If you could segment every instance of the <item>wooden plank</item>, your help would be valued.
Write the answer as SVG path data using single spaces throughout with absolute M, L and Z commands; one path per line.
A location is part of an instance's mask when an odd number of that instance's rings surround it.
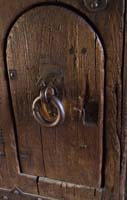
M 92 172 L 92 163 L 90 164 L 86 163 L 86 160 L 93 154 L 89 153 L 94 151 L 92 149 L 97 149 L 97 145 L 95 148 L 94 147 L 99 141 L 95 144 L 89 142 L 93 141 L 92 137 L 98 139 L 96 140 L 101 140 L 102 135 L 97 137 L 93 135 L 93 130 L 90 126 L 85 129 L 81 124 L 82 122 L 77 123 L 75 119 L 76 113 L 73 113 L 73 108 L 77 106 L 79 102 L 76 98 L 80 96 L 84 97 L 85 89 L 86 74 L 82 73 L 88 73 L 88 66 L 91 66 L 91 70 L 90 74 L 94 81 L 94 75 L 92 75 L 92 66 L 94 66 L 94 48 L 95 43 L 94 38 L 94 33 L 93 37 L 89 30 L 85 29 L 79 25 L 79 27 L 76 27 L 75 22 L 71 21 L 71 12 L 65 21 L 66 15 L 64 17 L 64 23 L 58 15 L 61 26 L 61 34 L 67 35 L 69 41 L 66 42 L 66 37 L 61 39 L 61 35 L 55 31 L 55 28 L 53 29 L 52 34 L 56 39 L 54 43 L 52 41 L 51 45 L 53 50 L 54 58 L 54 62 L 62 64 L 67 68 L 65 72 L 64 82 L 65 84 L 66 96 L 64 97 L 68 112 L 66 112 L 66 119 L 65 124 L 54 131 L 54 132 L 44 129 L 43 134 L 44 132 L 43 142 L 45 153 L 45 164 L 47 167 L 47 177 L 58 179 L 58 178 L 64 180 L 77 183 L 76 178 L 83 184 L 85 179 L 86 184 L 89 184 L 90 173 Z M 81 160 L 84 161 L 84 169 L 82 173 L 82 179 L 79 175 L 80 167 L 82 166 L 77 167 L 78 160 L 82 154 Z M 85 49 L 85 46 L 89 53 L 93 56 L 91 60 L 89 56 L 80 53 L 83 48 Z M 65 49 L 71 50 L 71 56 L 65 54 Z M 84 151 L 83 145 L 87 144 L 92 146 Z M 89 81 L 91 93 L 93 92 L 93 83 Z M 68 25 L 68 31 L 63 29 Z M 94 159 L 98 157 L 94 155 L 92 162 L 94 162 Z M 63 13 L 61 9 L 60 14 L 62 17 Z M 75 38 L 76 33 L 78 38 L 76 40 Z M 85 67 L 86 72 L 82 72 Z M 70 44 L 65 47 L 67 42 Z M 92 186 L 93 184 L 93 175 L 92 177 Z M 89 137 L 87 137 L 88 131 L 89 133 Z M 76 134 L 76 129 L 79 131 Z M 51 18 L 57 18 L 55 16 Z M 77 92 L 75 88 L 78 88 Z M 50 140 L 50 146 L 48 144 Z M 78 147 L 80 145 L 81 149 Z M 96 172 L 99 170 L 97 168 Z M 62 57 L 62 61 L 60 60 Z M 57 49 L 56 45 L 57 43 Z M 90 95 L 93 96 L 93 94 Z

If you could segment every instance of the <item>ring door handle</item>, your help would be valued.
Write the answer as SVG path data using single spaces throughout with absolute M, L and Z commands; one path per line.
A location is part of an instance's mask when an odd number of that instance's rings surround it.
M 64 122 L 65 118 L 65 113 L 64 108 L 62 103 L 57 96 L 55 96 L 54 88 L 50 88 L 48 87 L 43 90 L 40 91 L 40 95 L 34 99 L 32 106 L 33 115 L 36 121 L 41 125 L 45 127 L 54 127 L 58 125 L 63 122 Z M 43 106 L 44 105 L 47 105 L 47 107 L 50 103 L 50 109 L 52 106 L 52 110 L 54 108 L 56 111 L 56 115 L 55 119 L 51 120 L 47 120 L 45 114 L 41 112 L 41 102 Z

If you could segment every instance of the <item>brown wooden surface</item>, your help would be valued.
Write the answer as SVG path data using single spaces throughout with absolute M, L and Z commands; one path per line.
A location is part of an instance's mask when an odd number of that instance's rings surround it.
M 123 43 L 124 23 L 124 0 L 110 1 L 107 8 L 100 12 L 95 13 L 89 12 L 84 7 L 82 1 L 74 0 L 64 0 L 62 1 L 77 8 L 83 12 L 93 23 L 97 28 L 102 38 L 106 54 L 106 63 L 105 67 L 106 71 L 106 105 L 104 141 L 105 146 L 104 151 L 104 160 L 103 177 L 106 177 L 103 180 L 103 185 L 105 188 L 101 199 L 114 199 L 116 200 L 123 199 L 124 187 L 125 186 L 122 182 L 123 187 L 120 192 L 120 181 L 124 182 L 124 177 L 120 176 L 121 171 L 123 176 L 125 169 L 125 164 L 123 156 L 125 152 L 124 146 L 125 146 L 124 134 L 125 134 L 123 125 L 123 132 L 121 132 L 121 117 L 123 113 L 121 111 L 121 105 L 122 83 L 123 79 L 121 78 L 122 62 Z M 1 25 L 0 34 L 0 84 L 1 88 L 0 93 L 0 126 L 3 132 L 4 142 L 1 146 L 1 155 L 3 155 L 0 160 L 0 187 L 8 188 L 12 188 L 15 184 L 20 186 L 24 191 L 29 191 L 30 193 L 32 187 L 33 193 L 44 193 L 43 187 L 38 187 L 38 179 L 35 177 L 30 177 L 34 180 L 31 183 L 24 175 L 23 179 L 17 175 L 17 170 L 14 166 L 18 165 L 15 148 L 15 141 L 13 135 L 14 135 L 12 119 L 10 113 L 10 107 L 5 72 L 5 66 L 3 58 L 3 52 L 4 42 L 5 36 L 10 25 L 15 18 L 20 13 L 25 9 L 33 4 L 37 3 L 37 1 L 31 0 L 26 1 L 22 0 L 16 1 L 14 0 L 10 2 L 0 0 L 0 27 Z M 83 194 L 86 199 L 95 199 L 96 191 L 85 189 Z M 54 194 L 55 189 L 51 189 L 49 186 L 49 191 L 44 190 L 46 194 L 50 193 L 52 197 L 56 194 Z M 75 195 L 75 189 L 73 193 L 69 190 L 70 194 L 70 198 Z M 57 195 L 60 190 L 61 184 L 57 191 Z M 81 191 L 80 189 L 79 199 L 81 199 Z M 61 193 L 59 197 L 62 198 L 63 193 Z M 67 193 L 65 191 L 64 196 L 66 197 Z M 40 184 L 44 183 L 40 179 Z M 29 183 L 25 183 L 27 179 Z M 89 198 L 87 195 L 89 192 Z
M 39 196 L 31 195 L 23 192 L 18 188 L 16 188 L 12 190 L 2 189 L 0 189 L 0 199 L 2 200 L 6 199 L 4 200 L 9 200 L 7 199 L 12 200 L 57 200 L 57 199 Z
M 103 50 L 98 38 L 89 25 L 82 18 L 68 10 L 60 7 L 50 6 L 42 6 L 33 9 L 24 14 L 13 26 L 8 37 L 7 48 L 6 52 L 8 72 L 13 69 L 17 71 L 17 76 L 15 80 L 10 80 L 10 87 L 16 123 L 16 127 L 18 138 L 18 144 L 21 167 L 22 172 L 28 174 L 46 177 L 89 186 L 96 187 L 100 186 L 101 182 L 102 152 L 102 140 L 103 104 L 104 82 L 103 75 L 104 71 Z M 52 65 L 59 66 L 59 69 L 63 71 L 64 77 L 63 99 L 66 116 L 65 122 L 57 128 L 46 128 L 40 127 L 35 121 L 32 115 L 32 111 L 31 107 L 34 99 L 39 93 L 37 85 L 38 77 L 43 77 L 43 72 L 46 64 L 51 66 L 49 73 L 52 69 Z M 95 114 L 95 118 L 83 125 L 82 119 L 79 117 L 78 108 L 82 111 L 84 107 L 92 116 L 88 117 L 86 112 L 86 120 L 90 120 Z M 97 104 L 98 114 L 93 110 L 89 111 L 92 102 Z M 72 48 L 75 53 L 70 53 Z M 86 52 L 82 52 L 84 48 Z
M 126 190 L 125 193 L 125 199 L 127 199 L 127 165 L 124 164 L 127 163 L 127 11 L 125 14 L 125 20 L 124 41 L 123 40 L 124 44 L 124 62 L 123 79 L 123 111 L 122 128 L 123 133 L 122 137 L 122 140 L 126 143 L 123 146 L 123 160 L 122 164 L 123 170 L 121 174 L 121 196 L 124 195 L 124 186 Z M 126 5 L 126 11 L 127 9 L 127 3 Z
M 62 200 L 60 199 L 75 200 L 85 200 L 83 199 L 90 200 L 94 199 L 96 200 L 100 200 L 102 199 L 102 195 L 103 191 L 102 189 L 97 189 L 85 186 L 80 185 L 72 184 L 66 182 L 60 181 L 50 181 L 52 180 L 45 178 L 41 178 L 40 176 L 39 181 L 39 185 L 38 183 L 39 189 L 39 194 L 45 196 L 50 196 Z
M 123 50 L 124 23 L 125 5 L 125 1 L 111 1 L 108 4 L 107 9 L 100 12 L 94 13 L 89 12 L 84 9 L 82 1 L 71 0 L 71 4 L 69 0 L 61 0 L 57 2 L 63 2 L 73 5 L 80 10 L 85 13 L 97 28 L 103 40 L 106 56 L 106 63 L 105 67 L 106 71 L 106 94 L 105 123 L 105 132 L 104 137 L 105 151 L 105 162 L 104 171 L 105 180 L 104 180 L 106 188 L 102 197 L 102 199 L 122 199 L 120 195 L 121 191 L 119 191 L 121 183 L 120 181 L 124 179 L 124 177 L 120 177 L 120 173 L 124 171 L 124 166 L 126 165 L 126 161 L 122 166 L 123 161 L 124 161 L 122 157 L 124 152 L 123 148 L 126 144 L 124 139 L 121 139 L 124 137 L 121 131 L 121 119 L 122 109 L 121 111 L 122 104 L 121 100 L 122 90 L 122 85 L 123 77 L 122 79 L 121 74 L 123 67 L 123 60 L 122 56 Z M 124 187 L 125 189 L 125 184 Z M 111 190 L 111 195 L 110 193 Z

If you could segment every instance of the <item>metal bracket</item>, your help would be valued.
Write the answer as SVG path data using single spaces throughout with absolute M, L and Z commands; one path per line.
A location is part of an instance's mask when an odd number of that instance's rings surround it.
M 107 6 L 108 0 L 83 0 L 85 7 L 90 11 L 100 11 L 106 8 Z

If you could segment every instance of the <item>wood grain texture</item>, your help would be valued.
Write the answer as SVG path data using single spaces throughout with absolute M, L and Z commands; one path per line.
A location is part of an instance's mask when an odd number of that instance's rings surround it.
M 122 130 L 123 134 L 122 137 L 122 141 L 124 145 L 123 146 L 123 147 L 122 164 L 122 166 L 121 164 L 123 170 L 121 172 L 121 188 L 120 197 L 124 196 L 125 199 L 127 199 L 127 168 L 127 91 L 127 59 L 127 28 L 127 1 L 126 4 L 125 13 L 125 17 L 124 38 L 124 49 L 123 54 L 124 52 L 123 58 L 124 58 L 123 62 L 124 66 L 123 71 L 123 111 L 122 126 Z
M 100 189 L 90 188 L 90 187 L 73 184 L 67 183 L 68 182 L 58 181 L 54 181 L 47 178 L 41 178 L 40 176 L 39 183 L 39 192 L 40 194 L 46 196 L 50 196 L 61 200 L 63 199 L 72 200 L 85 200 L 83 199 L 89 200 L 93 199 L 97 200 L 101 200 L 102 194 L 102 190 Z
M 125 152 L 124 148 L 125 144 L 124 136 L 121 127 L 122 101 L 122 84 L 123 78 L 121 78 L 122 67 L 123 60 L 122 56 L 123 48 L 124 23 L 125 5 L 125 1 L 116 0 L 115 2 L 110 0 L 106 9 L 100 12 L 96 12 L 94 13 L 90 12 L 83 6 L 83 2 L 81 1 L 72 0 L 71 2 L 67 0 L 58 0 L 58 2 L 66 3 L 75 7 L 82 11 L 91 21 L 95 25 L 99 32 L 103 40 L 106 56 L 106 63 L 105 67 L 106 71 L 106 94 L 105 123 L 105 135 L 104 139 L 105 147 L 105 168 L 104 166 L 105 181 L 104 179 L 106 189 L 102 198 L 103 199 L 121 199 L 125 197 L 119 196 L 121 192 L 120 191 L 120 175 L 121 171 L 125 172 L 124 168 L 126 163 L 124 162 L 124 158 L 123 156 Z M 125 191 L 125 185 L 123 189 Z M 123 176 L 122 180 L 125 178 Z
M 81 17 L 64 8 L 53 6 L 40 6 L 29 11 L 19 18 L 12 28 L 8 38 L 6 55 L 8 71 L 12 69 L 16 70 L 18 77 L 14 80 L 10 79 L 10 83 L 11 93 L 15 117 L 18 140 L 18 144 L 21 167 L 23 173 L 34 175 L 43 176 L 54 179 L 63 180 L 69 182 L 95 187 L 99 187 L 101 183 L 102 149 L 103 112 L 104 72 L 103 50 L 97 35 L 92 30 L 88 24 Z M 40 138 L 40 128 L 33 118 L 31 106 L 34 99 L 39 93 L 37 85 L 38 77 L 43 77 L 43 73 L 45 64 L 51 65 L 51 70 L 53 65 L 59 66 L 64 75 L 63 102 L 65 108 L 66 118 L 65 122 L 57 128 L 50 129 L 41 127 L 41 132 L 42 136 Z M 82 112 L 84 108 L 87 110 L 86 120 L 84 126 L 79 111 Z M 27 158 L 22 160 L 21 153 L 25 152 Z M 73 49 L 74 52 L 69 52 Z
M 24 9 L 26 9 L 34 4 L 36 4 L 36 0 L 35 1 L 31 0 L 25 1 L 11 1 L 9 4 L 8 1 L 4 1 L 0 0 L 0 27 L 1 25 L 0 34 L 0 88 L 1 86 L 0 95 L 0 128 L 2 129 L 3 135 L 4 143 L 1 147 L 1 154 L 2 154 L 6 155 L 1 158 L 2 160 L 0 168 L 0 187 L 3 188 L 11 188 L 16 185 L 20 185 L 20 189 L 21 188 L 27 192 L 32 192 L 29 190 L 32 190 L 34 194 L 38 194 L 36 181 L 36 177 L 19 176 L 19 165 L 17 157 L 16 148 L 16 144 L 14 136 L 14 131 L 11 108 L 9 99 L 10 97 L 8 91 L 5 63 L 4 55 L 4 51 L 6 36 L 9 28 L 12 23 L 19 14 L 23 12 Z
M 124 181 L 124 177 L 120 177 L 120 171 L 122 172 L 122 176 L 125 172 L 125 164 L 124 159 L 125 151 L 124 147 L 126 148 L 124 137 L 125 137 L 125 130 L 123 125 L 123 130 L 121 133 L 121 99 L 122 101 L 121 94 L 122 86 L 121 71 L 122 67 L 123 32 L 124 20 L 123 22 L 124 12 L 124 0 L 110 1 L 107 8 L 100 12 L 96 13 L 88 12 L 88 10 L 84 8 L 82 0 L 64 0 L 60 1 L 73 6 L 79 10 L 91 20 L 98 30 L 103 40 L 105 48 L 106 56 L 106 63 L 105 67 L 106 71 L 106 99 L 105 132 L 105 136 L 104 140 L 105 146 L 104 150 L 105 162 L 103 173 L 105 180 L 102 185 L 106 187 L 105 188 L 103 194 L 104 195 L 100 198 L 105 200 L 112 199 L 116 200 L 123 199 L 124 188 L 120 189 L 120 181 Z M 0 95 L 1 93 L 0 102 L 0 118 L 1 128 L 3 129 L 4 143 L 1 147 L 1 153 L 5 152 L 5 155 L 2 159 L 0 169 L 0 187 L 10 188 L 17 183 L 17 185 L 20 185 L 20 180 L 17 178 L 13 180 L 12 172 L 17 171 L 12 163 L 16 162 L 17 163 L 16 159 L 15 148 L 12 148 L 13 144 L 13 133 L 12 119 L 10 113 L 9 99 L 6 81 L 4 60 L 3 55 L 4 39 L 7 32 L 8 28 L 17 15 L 25 9 L 33 4 L 37 4 L 37 1 L 31 0 L 26 1 L 24 0 L 20 0 L 18 1 L 14 0 L 10 2 L 0 0 L 0 27 L 1 25 L 0 34 L 0 84 L 1 88 Z M 84 198 L 89 193 L 89 198 L 85 199 L 94 199 L 95 197 L 92 190 L 88 191 L 88 190 L 84 192 Z M 25 189 L 26 192 L 29 187 L 28 183 Z M 36 184 L 32 185 L 35 185 L 29 188 L 37 188 Z M 69 196 L 74 196 L 75 192 Z M 50 193 L 50 186 L 49 191 L 45 193 Z M 40 181 L 40 185 L 44 182 Z M 126 70 L 126 63 L 124 65 Z M 124 105 L 126 102 L 124 100 Z M 10 137 L 8 140 L 8 135 Z M 118 195 L 121 193 L 121 196 Z
M 7 200 L 5 199 L 14 200 L 59 200 L 57 199 L 52 198 L 48 197 L 50 198 L 47 197 L 37 196 L 22 192 L 20 189 L 16 188 L 12 190 L 3 189 L 1 190 L 0 188 L 0 198 L 1 200 L 3 199 Z

